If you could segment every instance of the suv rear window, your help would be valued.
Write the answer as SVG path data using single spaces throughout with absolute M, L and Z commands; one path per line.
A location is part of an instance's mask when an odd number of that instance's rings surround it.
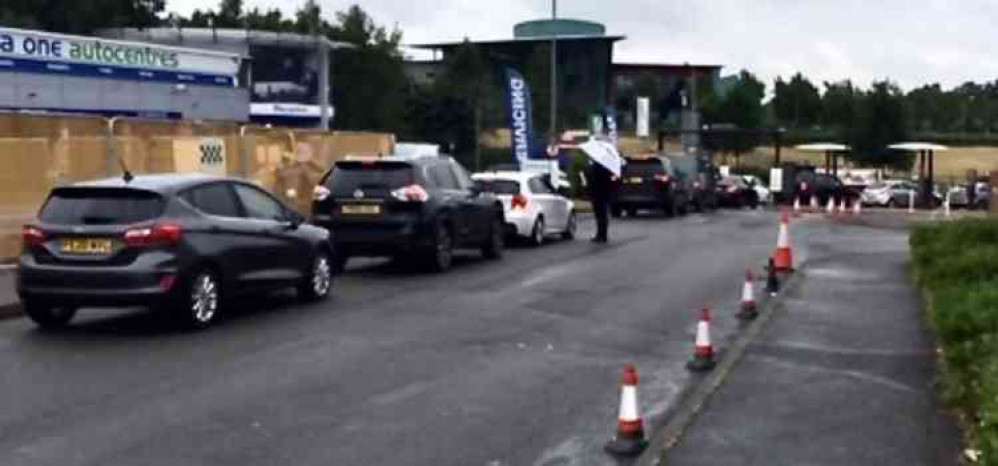
M 339 162 L 324 184 L 331 192 L 333 196 L 340 197 L 350 196 L 358 189 L 373 195 L 387 195 L 390 191 L 401 188 L 413 183 L 413 170 L 411 165 L 398 163 L 375 163 Z
M 637 159 L 628 159 L 624 169 L 625 175 L 644 176 L 652 176 L 656 174 L 662 174 L 666 172 L 664 165 L 660 160 L 654 159 Z
M 118 188 L 73 188 L 58 188 L 52 192 L 39 214 L 40 220 L 46 223 L 61 225 L 125 225 L 153 219 L 161 215 L 164 209 L 164 199 L 156 193 L 136 189 Z
M 506 180 L 500 180 L 497 179 L 493 180 L 479 180 L 477 182 L 484 192 L 492 193 L 498 195 L 515 195 L 520 193 L 520 184 L 518 181 Z

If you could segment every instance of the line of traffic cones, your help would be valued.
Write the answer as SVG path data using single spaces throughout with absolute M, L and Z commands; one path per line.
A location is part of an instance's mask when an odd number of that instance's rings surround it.
M 622 375 L 620 401 L 617 419 L 616 435 L 604 446 L 605 451 L 613 455 L 623 457 L 634 457 L 640 455 L 648 445 L 638 401 L 638 376 L 636 367 L 632 364 L 626 364 Z M 773 296 L 780 290 L 778 272 L 792 272 L 794 268 L 789 233 L 789 213 L 782 212 L 776 250 L 773 256 L 769 258 L 767 268 L 766 292 Z M 711 312 L 708 306 L 700 310 L 696 330 L 693 355 L 685 366 L 692 372 L 706 372 L 716 368 L 715 352 L 711 339 Z M 751 269 L 746 269 L 740 307 L 736 317 L 746 322 L 758 318 L 759 314 L 755 298 L 754 277 Z M 799 211 L 799 201 L 795 201 L 795 211 Z

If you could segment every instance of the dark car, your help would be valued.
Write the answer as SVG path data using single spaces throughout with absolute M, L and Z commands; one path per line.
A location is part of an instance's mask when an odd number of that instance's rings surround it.
M 838 205 L 844 199 L 848 202 L 852 202 L 860 198 L 860 192 L 846 185 L 838 177 L 828 174 L 819 173 L 812 171 L 801 171 L 796 174 L 795 181 L 796 194 L 800 197 L 802 203 L 809 203 L 811 197 L 815 197 L 820 206 L 826 206 L 830 198 Z
M 330 230 L 342 266 L 349 257 L 362 256 L 418 257 L 438 272 L 451 268 L 454 248 L 479 248 L 487 258 L 500 259 L 504 246 L 504 211 L 502 203 L 492 194 L 479 190 L 465 170 L 452 158 L 445 156 L 429 156 L 407 159 L 388 158 L 339 161 L 316 188 L 313 206 L 313 222 Z
M 670 160 L 665 157 L 651 157 L 649 158 L 627 158 L 620 178 L 617 182 L 611 204 L 611 213 L 618 218 L 624 212 L 633 217 L 639 209 L 662 210 L 668 217 L 685 214 L 689 201 L 688 193 Z
M 37 221 L 23 227 L 23 247 L 17 275 L 17 288 L 24 312 L 41 327 L 65 326 L 81 307 L 145 306 L 158 309 L 191 327 L 204 328 L 213 322 L 229 298 L 240 294 L 296 287 L 301 298 L 312 300 L 326 298 L 332 283 L 333 254 L 326 230 L 303 224 L 303 218 L 265 191 L 246 181 L 202 175 L 179 175 L 171 174 L 109 179 L 54 188 L 40 210 Z
M 722 178 L 716 185 L 717 198 L 720 206 L 738 208 L 749 207 L 753 209 L 757 208 L 760 202 L 758 194 L 741 176 L 728 176 Z
M 718 202 L 716 194 L 716 185 L 720 178 L 720 174 L 716 167 L 711 163 L 709 153 L 701 153 L 697 155 L 684 154 L 680 155 L 672 155 L 668 156 L 680 179 L 687 188 L 689 208 L 700 212 L 716 209 Z

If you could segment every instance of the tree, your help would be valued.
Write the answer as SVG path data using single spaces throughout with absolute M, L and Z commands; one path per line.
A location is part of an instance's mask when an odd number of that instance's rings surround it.
M 904 94 L 897 85 L 889 81 L 879 81 L 873 83 L 871 90 L 862 97 L 858 109 L 856 124 L 852 139 L 853 159 L 861 165 L 907 169 L 911 167 L 912 155 L 908 153 L 898 153 L 887 148 L 889 144 L 905 140 L 908 134 L 906 125 L 907 121 Z
M 822 108 L 821 98 L 818 89 L 800 73 L 796 73 L 787 83 L 778 77 L 775 82 L 774 91 L 774 97 L 772 103 L 775 116 L 780 123 L 792 128 L 809 127 L 818 122 Z
M 709 107 L 705 107 L 704 120 L 713 125 L 728 126 L 735 131 L 723 131 L 706 138 L 705 142 L 707 146 L 719 151 L 733 153 L 736 158 L 736 163 L 741 154 L 752 150 L 758 145 L 759 139 L 757 135 L 750 132 L 761 128 L 764 114 L 762 102 L 765 95 L 765 84 L 746 70 L 742 70 L 725 94 Z
M 100 28 L 127 27 L 149 27 L 158 25 L 160 21 L 159 14 L 165 10 L 165 0 L 23 0 L 0 3 L 0 24 L 40 29 L 48 31 L 75 34 L 89 34 Z

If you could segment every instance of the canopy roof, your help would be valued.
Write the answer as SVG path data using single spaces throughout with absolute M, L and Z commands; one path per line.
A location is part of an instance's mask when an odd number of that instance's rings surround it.
M 920 142 L 906 142 L 889 145 L 888 148 L 896 150 L 915 152 L 925 151 L 944 152 L 950 149 L 946 146 L 932 143 Z
M 804 144 L 794 147 L 798 150 L 816 152 L 846 152 L 851 150 L 850 146 L 834 143 L 812 143 L 810 144 Z

